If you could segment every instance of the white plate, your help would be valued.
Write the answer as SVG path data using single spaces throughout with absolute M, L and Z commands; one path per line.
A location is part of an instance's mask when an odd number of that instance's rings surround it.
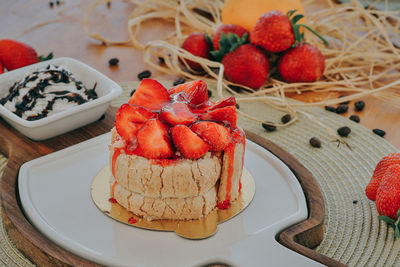
M 108 146 L 111 134 L 105 134 L 74 146 L 23 164 L 20 170 L 18 183 L 20 196 L 24 211 L 33 225 L 48 238 L 62 247 L 77 255 L 103 265 L 112 266 L 191 266 L 217 262 L 238 266 L 314 266 L 319 264 L 282 246 L 275 240 L 275 236 L 283 229 L 307 218 L 307 209 L 304 194 L 296 178 L 286 165 L 265 149 L 250 141 L 246 143 L 245 166 L 254 178 L 256 185 L 256 193 L 252 202 L 242 213 L 230 220 L 219 225 L 218 232 L 208 239 L 195 241 L 182 238 L 171 232 L 160 232 L 141 229 L 122 224 L 102 214 L 93 203 L 90 194 L 90 188 L 93 177 L 108 163 Z

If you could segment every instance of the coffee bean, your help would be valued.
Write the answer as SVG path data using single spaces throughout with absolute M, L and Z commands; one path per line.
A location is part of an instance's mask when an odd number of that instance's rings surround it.
M 111 6 L 111 1 L 107 1 L 107 8 L 110 8 Z
M 373 129 L 373 132 L 378 135 L 382 137 L 385 137 L 383 136 L 387 133 L 383 130 L 379 129 L 375 128 L 377 129 Z
M 351 129 L 349 127 L 345 126 L 344 127 L 340 127 L 337 131 L 338 134 L 343 137 L 347 137 L 351 132 Z
M 54 3 L 53 2 L 49 2 L 49 6 L 52 7 L 54 6 Z
M 60 1 L 58 0 L 56 1 L 56 5 L 60 5 Z
M 332 106 L 325 106 L 325 110 L 332 112 L 336 112 L 336 108 Z
M 352 115 L 348 118 L 351 120 L 357 123 L 361 122 L 360 121 L 360 119 L 358 115 Z
M 119 59 L 117 58 L 111 58 L 108 63 L 109 63 L 110 66 L 114 66 L 118 65 L 119 61 Z
M 211 90 L 207 90 L 208 95 L 209 99 L 212 95 L 212 91 Z
M 359 101 L 355 102 L 355 108 L 357 111 L 361 111 L 363 110 L 365 106 L 365 102 L 361 100 L 362 101 Z
M 348 108 L 348 105 L 344 104 L 340 104 L 336 109 L 336 113 L 339 114 L 341 114 L 347 112 Z
M 158 57 L 158 59 L 159 63 L 160 63 L 164 64 L 165 62 L 164 58 L 162 57 Z
M 267 131 L 271 132 L 276 130 L 276 126 L 273 125 L 268 123 L 262 123 L 262 127 Z
M 138 79 L 143 80 L 143 79 L 151 77 L 151 72 L 148 70 L 144 70 L 146 71 L 141 72 L 137 75 Z
M 320 139 L 316 137 L 312 137 L 309 141 L 310 145 L 313 147 L 319 148 L 321 147 L 321 143 Z
M 289 114 L 287 114 L 283 116 L 282 117 L 281 119 L 282 123 L 286 124 L 287 123 L 291 120 L 291 115 Z
M 181 77 L 177 79 L 173 82 L 173 86 L 174 86 L 185 83 L 185 79 Z
M 358 200 L 353 200 L 352 202 L 353 204 L 357 204 L 358 202 Z

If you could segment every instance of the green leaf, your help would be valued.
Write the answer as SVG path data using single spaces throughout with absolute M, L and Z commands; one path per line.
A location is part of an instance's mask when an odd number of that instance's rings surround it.
M 221 35 L 219 43 L 219 49 L 223 48 L 227 46 L 230 46 L 230 43 L 228 38 L 226 34 L 225 33 L 221 33 Z
M 397 214 L 398 220 L 400 217 L 400 207 L 399 210 L 398 209 L 396 216 Z
M 211 51 L 210 53 L 214 61 L 216 61 L 221 62 L 223 57 L 224 57 L 225 53 L 224 53 L 220 50 L 214 50 L 216 51 Z
M 291 20 L 292 24 L 296 24 L 300 19 L 304 17 L 302 14 L 298 14 L 294 16 Z
M 241 44 L 244 44 L 249 43 L 249 37 L 248 33 L 244 33 L 241 38 L 240 41 Z
M 53 57 L 53 53 L 51 52 L 46 56 L 41 55 L 40 54 L 39 59 L 40 62 L 52 59 Z
M 205 35 L 205 39 L 210 49 L 210 50 L 214 50 L 213 43 L 212 44 L 212 39 L 206 32 Z
M 301 43 L 303 39 L 302 36 L 299 31 L 299 27 L 298 25 L 294 25 L 293 27 L 293 31 L 295 36 L 295 40 L 294 45 Z
M 395 229 L 395 237 L 398 238 L 400 237 L 400 231 L 399 226 L 397 226 L 393 229 Z
M 294 9 L 293 10 L 289 10 L 286 14 L 287 17 L 289 18 L 298 10 Z
M 395 220 L 392 219 L 392 218 L 385 216 L 378 216 L 378 218 L 385 222 L 389 224 L 392 224 L 393 225 L 395 221 Z

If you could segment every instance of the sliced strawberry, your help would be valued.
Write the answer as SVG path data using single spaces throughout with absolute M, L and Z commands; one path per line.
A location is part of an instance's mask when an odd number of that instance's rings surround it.
M 164 121 L 170 125 L 179 125 L 177 124 L 189 125 L 195 122 L 197 119 L 196 115 L 191 112 L 185 103 L 179 102 L 174 102 L 163 106 L 159 116 L 160 120 Z
M 170 130 L 174 143 L 176 147 L 186 158 L 195 159 L 199 158 L 206 154 L 209 149 L 209 145 L 205 142 L 195 133 L 191 129 L 184 125 L 176 125 Z
M 220 108 L 213 110 L 206 112 L 208 113 L 203 113 L 198 115 L 200 120 L 211 121 L 221 122 L 233 128 L 236 128 L 237 117 L 236 108 L 235 106 L 228 106 L 226 107 Z
M 223 99 L 217 102 L 211 106 L 210 105 L 209 110 L 214 110 L 220 108 L 222 108 L 228 106 L 234 106 L 236 105 L 236 101 L 235 97 L 231 96 Z
M 173 156 L 173 149 L 171 143 L 170 137 L 168 133 L 168 127 L 161 122 L 160 120 L 156 119 L 149 119 L 145 124 L 142 129 L 138 132 L 137 137 L 138 144 L 146 158 L 153 159 L 169 158 L 169 157 Z
M 194 124 L 189 128 L 198 135 L 205 141 L 210 145 L 210 151 L 223 151 L 227 145 L 231 142 L 231 135 L 229 130 L 225 127 L 217 123 L 213 122 L 206 121 L 202 121 Z
M 135 140 L 135 137 L 140 128 L 143 127 L 144 123 L 148 120 L 157 116 L 157 114 L 143 107 L 129 104 L 123 104 L 118 110 L 116 115 L 115 126 L 118 133 L 124 140 L 131 142 Z
M 200 80 L 196 80 L 182 84 L 180 84 L 168 90 L 168 91 L 171 96 L 171 98 L 177 101 L 186 101 L 190 103 L 193 108 L 200 108 L 209 105 L 209 101 L 207 89 L 207 85 L 204 81 Z
M 142 106 L 154 111 L 159 111 L 164 104 L 170 101 L 169 95 L 167 89 L 155 80 L 149 79 L 143 79 L 128 103 L 137 105 Z

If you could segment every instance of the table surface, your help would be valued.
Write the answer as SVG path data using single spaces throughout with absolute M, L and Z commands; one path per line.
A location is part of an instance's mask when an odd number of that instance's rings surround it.
M 106 46 L 88 36 L 82 28 L 83 18 L 87 5 L 78 0 L 60 1 L 60 5 L 56 5 L 54 0 L 54 6 L 50 8 L 49 1 L 28 1 L 20 0 L 12 1 L 0 0 L 0 19 L 1 23 L 0 32 L 1 38 L 15 39 L 29 44 L 37 50 L 39 54 L 47 54 L 52 51 L 57 58 L 65 56 L 75 58 L 95 68 L 117 82 L 130 81 L 138 81 L 137 74 L 144 70 L 151 70 L 153 79 L 176 79 L 176 76 L 166 75 L 146 66 L 142 58 L 141 50 L 128 46 Z M 385 139 L 396 147 L 400 149 L 400 125 L 398 121 L 400 117 L 400 110 L 384 101 L 369 96 L 362 99 L 366 102 L 366 108 L 361 112 L 357 112 L 361 119 L 360 124 L 370 129 L 378 128 L 386 131 Z M 109 9 L 105 4 L 99 6 L 95 11 L 100 15 L 90 18 L 90 27 L 110 38 L 121 40 L 127 40 L 128 36 L 126 28 L 126 21 L 133 6 L 127 1 L 113 1 Z M 160 39 L 165 33 L 165 29 L 169 27 L 164 25 L 159 21 L 155 21 L 145 25 L 148 31 L 144 31 L 143 40 L 151 40 L 156 36 Z M 310 102 L 339 96 L 339 93 L 306 93 L 295 97 L 300 100 Z M 109 67 L 108 60 L 114 57 L 119 58 L 119 67 Z M 348 117 L 354 113 L 351 108 L 343 116 Z

